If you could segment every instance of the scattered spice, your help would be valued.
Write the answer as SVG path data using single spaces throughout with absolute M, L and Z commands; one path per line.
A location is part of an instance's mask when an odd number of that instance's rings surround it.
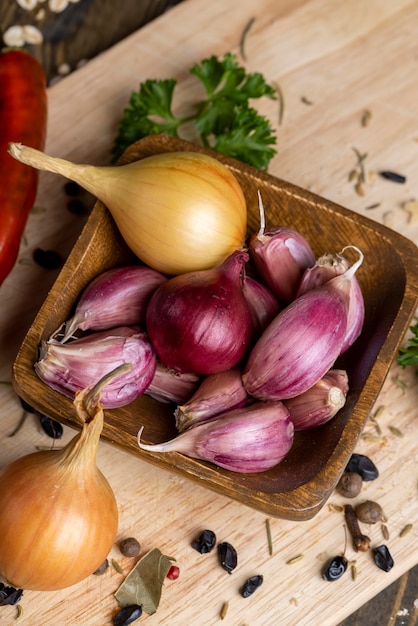
M 44 250 L 40 248 L 36 248 L 33 253 L 33 258 L 36 263 L 45 269 L 53 270 L 62 267 L 63 263 L 61 256 L 59 253 L 53 250 Z
M 137 539 L 133 537 L 129 537 L 123 540 L 122 540 L 119 546 L 121 552 L 124 556 L 129 557 L 135 557 L 139 555 L 140 551 L 140 545 Z
M 239 591 L 241 596 L 244 598 L 251 596 L 255 591 L 258 588 L 262 585 L 263 581 L 263 575 L 256 575 L 247 579 L 240 589 Z
M 381 545 L 373 549 L 374 555 L 374 559 L 377 566 L 381 569 L 386 572 L 390 571 L 394 565 L 393 559 L 386 545 Z
M 365 207 L 365 210 L 372 210 L 377 208 L 381 206 L 381 203 L 379 202 L 375 202 L 377 203 L 374 203 Z
M 63 434 L 63 427 L 61 423 L 45 415 L 39 415 L 39 421 L 43 431 L 46 434 L 53 439 L 60 439 Z
M 228 610 L 229 606 L 229 602 L 227 601 L 225 601 L 222 605 L 220 612 L 220 619 L 222 620 L 226 617 Z
M 266 528 L 268 547 L 269 555 L 272 556 L 273 554 L 273 546 L 271 530 L 270 519 L 266 518 Z
M 277 94 L 278 100 L 279 109 L 278 118 L 278 125 L 281 125 L 283 121 L 285 106 L 284 95 L 280 86 L 278 83 L 274 83 L 273 85 Z
M 253 17 L 248 21 L 248 22 L 243 31 L 240 40 L 239 47 L 241 56 L 244 61 L 247 61 L 246 51 L 245 48 L 248 34 L 250 30 L 254 24 L 257 18 Z
M 329 503 L 328 506 L 328 510 L 331 512 L 335 512 L 339 513 L 343 512 L 344 509 L 343 506 L 332 503 Z
M 23 595 L 23 590 L 16 588 L 12 586 L 6 586 L 5 584 L 0 582 L 0 606 L 7 605 L 14 605 L 19 602 Z
M 93 572 L 93 575 L 100 575 L 104 574 L 107 570 L 109 566 L 109 562 L 108 559 L 105 559 L 101 565 Z
M 367 127 L 371 121 L 372 115 L 371 111 L 368 109 L 367 109 L 363 112 L 361 120 L 361 124 L 363 127 Z
M 400 531 L 399 536 L 401 538 L 405 537 L 405 536 L 411 532 L 413 528 L 413 524 L 411 523 L 409 523 Z
M 370 443 L 374 443 L 379 444 L 382 446 L 386 446 L 387 445 L 387 441 L 386 437 L 382 436 L 379 436 L 371 435 L 368 433 L 363 433 L 361 437 L 364 441 L 366 441 Z
M 200 535 L 192 542 L 192 548 L 193 548 L 202 554 L 209 553 L 213 549 L 216 544 L 216 536 L 214 532 L 210 530 L 206 529 L 206 530 L 202 531 Z
M 389 536 L 390 537 L 388 528 L 385 523 L 384 525 L 383 522 L 381 526 L 382 535 L 385 540 L 389 540 Z
M 114 559 L 112 559 L 111 562 L 114 569 L 120 574 L 124 574 L 124 572 L 122 568 L 118 562 Z
M 304 554 L 300 554 L 287 560 L 286 563 L 288 565 L 292 565 L 300 561 L 304 558 Z
M 353 581 L 355 581 L 357 579 L 358 571 L 355 560 L 354 562 L 353 560 L 350 565 L 351 565 L 351 576 Z
M 402 431 L 398 428 L 392 425 L 389 425 L 389 429 L 392 433 L 393 434 L 398 437 L 403 437 L 404 435 Z
M 407 390 L 408 388 L 408 384 L 398 376 L 396 376 L 393 380 L 394 383 L 400 388 L 404 390 Z
M 23 616 L 24 611 L 22 605 L 18 604 L 16 606 L 16 615 L 15 619 L 17 620 Z
M 230 575 L 237 565 L 237 553 L 234 547 L 230 543 L 226 542 L 221 542 L 218 546 L 218 553 L 219 561 L 224 570 Z
M 307 105 L 313 105 L 313 101 L 309 100 L 307 97 L 303 96 L 301 98 L 301 102 Z
M 333 581 L 339 579 L 346 572 L 348 565 L 347 559 L 343 555 L 339 555 L 329 560 L 324 569 L 322 575 L 323 578 L 328 581 Z
M 136 604 L 141 606 L 143 611 L 150 615 L 156 612 L 160 602 L 163 584 L 172 564 L 173 558 L 162 554 L 158 548 L 154 548 L 139 560 L 120 586 L 115 593 L 115 597 L 121 608 Z
M 135 621 L 141 617 L 142 613 L 142 607 L 136 604 L 132 604 L 124 607 L 114 616 L 113 623 L 114 626 L 127 626 Z
M 370 524 L 374 524 L 382 520 L 383 515 L 383 511 L 381 506 L 377 502 L 370 500 L 366 500 L 356 506 L 355 510 L 355 514 L 357 517 L 357 519 L 364 523 Z
M 350 504 L 346 504 L 344 508 L 344 512 L 345 518 L 347 525 L 348 530 L 352 537 L 354 550 L 357 552 L 359 551 L 364 552 L 368 551 L 370 547 L 370 538 L 362 533 L 358 523 L 356 512 Z
M 174 565 L 172 565 L 169 570 L 167 574 L 167 578 L 170 580 L 176 580 L 178 579 L 180 574 L 180 570 L 178 566 Z
M 363 480 L 364 481 L 371 481 L 377 479 L 379 475 L 378 469 L 370 458 L 365 455 L 357 453 L 353 453 L 345 469 L 348 471 L 359 473 Z
M 353 498 L 357 496 L 360 492 L 362 488 L 363 484 L 363 480 L 359 473 L 354 472 L 350 472 L 344 471 L 337 485 L 337 489 L 340 494 L 345 497 L 349 498 Z
M 403 175 L 399 174 L 395 172 L 389 171 L 385 170 L 387 171 L 380 171 L 379 174 L 384 178 L 389 181 L 401 184 L 404 184 L 406 181 L 406 177 Z

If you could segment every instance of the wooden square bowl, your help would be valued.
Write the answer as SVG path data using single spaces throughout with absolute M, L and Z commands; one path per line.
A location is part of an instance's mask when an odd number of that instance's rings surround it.
M 344 408 L 328 423 L 315 429 L 296 433 L 294 444 L 287 458 L 273 469 L 258 474 L 240 474 L 221 469 L 212 464 L 190 458 L 178 453 L 157 453 L 139 450 L 136 432 L 144 425 L 143 442 L 159 443 L 176 436 L 172 405 L 160 403 L 145 395 L 125 407 L 105 411 L 104 439 L 144 459 L 272 516 L 293 520 L 311 519 L 323 506 L 335 487 L 355 446 L 418 304 L 418 250 L 412 242 L 394 231 L 305 190 L 220 155 L 210 153 L 228 166 L 240 181 L 247 200 L 249 233 L 259 229 L 257 190 L 261 192 L 266 212 L 266 226 L 288 225 L 307 237 L 317 257 L 326 252 L 339 252 L 344 246 L 355 245 L 363 251 L 365 261 L 356 274 L 364 295 L 366 315 L 363 333 L 336 365 L 347 370 L 350 388 Z M 122 239 L 109 213 L 101 202 L 97 202 L 69 257 L 22 344 L 13 367 L 13 382 L 18 395 L 39 411 L 64 423 L 78 427 L 71 401 L 48 387 L 35 374 L 34 368 L 41 340 L 46 340 L 71 314 L 81 292 L 92 279 L 107 269 L 135 262 L 135 258 Z M 123 156 L 121 163 L 132 161 L 157 153 L 180 150 L 208 152 L 189 143 L 163 136 L 151 136 L 132 145 Z

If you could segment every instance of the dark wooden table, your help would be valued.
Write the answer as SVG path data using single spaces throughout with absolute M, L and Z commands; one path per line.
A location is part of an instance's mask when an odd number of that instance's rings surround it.
M 0 28 L 3 35 L 10 26 L 32 24 L 42 32 L 43 40 L 42 45 L 26 44 L 25 47 L 40 60 L 51 83 L 63 77 L 67 73 L 73 71 L 81 62 L 86 62 L 175 5 L 179 0 L 114 0 L 84 0 L 70 4 L 61 12 L 52 11 L 45 2 L 30 10 L 20 7 L 15 0 L 2 0 L 0 7 Z M 418 622 L 418 566 L 405 574 L 345 620 L 340 626 L 415 626 Z M 416 550 L 417 546 L 410 547 Z

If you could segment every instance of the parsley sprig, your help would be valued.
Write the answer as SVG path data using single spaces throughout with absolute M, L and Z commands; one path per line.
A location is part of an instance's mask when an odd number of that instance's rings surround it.
M 417 323 L 409 328 L 413 335 L 409 338 L 407 346 L 399 348 L 399 354 L 397 360 L 398 364 L 404 367 L 411 366 L 418 366 L 418 323 Z
M 180 138 L 180 128 L 187 123 L 194 123 L 203 145 L 220 153 L 237 159 L 266 171 L 270 161 L 276 153 L 276 137 L 268 119 L 260 114 L 250 104 L 250 100 L 265 97 L 276 99 L 276 90 L 268 84 L 260 73 L 247 74 L 246 70 L 238 64 L 235 55 L 227 53 L 222 60 L 213 56 L 192 67 L 190 73 L 200 80 L 205 92 L 205 99 L 195 104 L 193 113 L 184 117 L 176 117 L 173 113 L 173 100 L 177 81 L 172 79 L 156 80 L 149 79 L 140 84 L 138 91 L 132 93 L 127 107 L 119 124 L 118 135 L 112 150 L 113 161 L 117 160 L 124 150 L 135 141 L 149 135 L 163 133 Z

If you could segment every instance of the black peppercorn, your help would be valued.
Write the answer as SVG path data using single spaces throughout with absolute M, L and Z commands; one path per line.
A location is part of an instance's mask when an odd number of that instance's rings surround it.
M 141 617 L 142 613 L 142 606 L 135 604 L 123 607 L 114 617 L 113 622 L 113 626 L 127 626 L 135 621 Z
M 193 548 L 202 554 L 209 553 L 213 549 L 216 544 L 216 536 L 214 532 L 210 530 L 204 530 L 191 544 Z
M 43 430 L 48 436 L 54 439 L 60 439 L 63 434 L 63 427 L 61 423 L 45 415 L 40 415 L 39 418 L 40 423 Z
M 243 586 L 239 590 L 242 597 L 246 598 L 253 594 L 256 589 L 262 585 L 263 581 L 263 575 L 256 575 L 247 579 Z
M 230 543 L 226 542 L 221 542 L 223 543 L 218 544 L 218 553 L 220 564 L 230 575 L 237 565 L 237 553 L 234 547 Z
M 374 555 L 374 559 L 377 566 L 381 569 L 386 572 L 390 571 L 394 565 L 394 561 L 386 545 L 383 544 L 373 549 Z
M 346 471 L 358 473 L 364 481 L 371 481 L 376 479 L 380 475 L 375 465 L 370 458 L 365 455 L 353 453 L 345 469 Z
M 346 572 L 348 565 L 347 559 L 343 556 L 336 556 L 329 560 L 324 569 L 322 576 L 325 580 L 329 581 L 333 581 L 338 579 Z
M 58 252 L 51 250 L 44 250 L 40 248 L 36 248 L 33 253 L 33 258 L 36 263 L 45 269 L 53 270 L 62 267 L 63 263 L 61 256 Z

